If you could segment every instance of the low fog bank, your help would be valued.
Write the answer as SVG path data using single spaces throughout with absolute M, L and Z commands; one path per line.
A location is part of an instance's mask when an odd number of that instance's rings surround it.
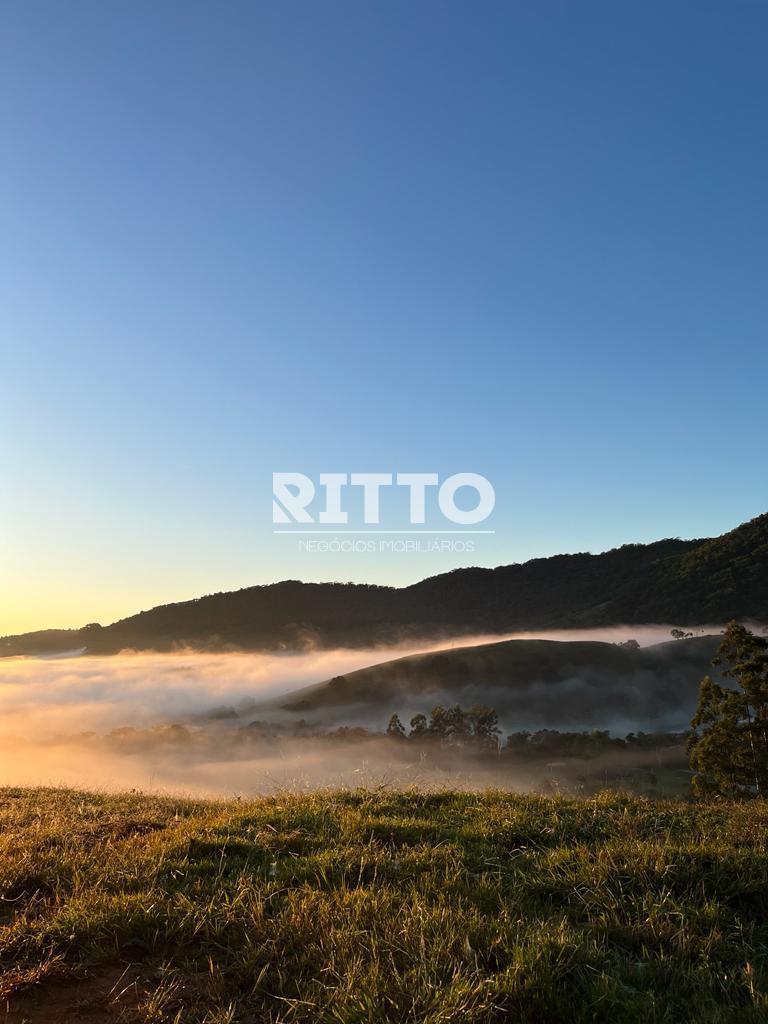
M 254 706 L 268 698 L 283 695 L 339 672 L 352 672 L 380 659 L 380 652 L 340 650 L 291 655 L 230 653 L 213 655 L 190 652 L 171 654 L 126 653 L 102 657 L 14 658 L 0 661 L 0 732 L 49 739 L 63 733 L 102 730 L 128 725 L 143 727 L 165 722 L 186 721 L 200 715 L 247 715 Z M 397 649 L 393 657 L 408 651 Z
M 386 659 L 415 653 L 475 646 L 506 639 L 597 640 L 616 644 L 631 638 L 643 646 L 670 639 L 668 625 L 483 637 L 391 649 L 320 651 L 289 655 L 238 653 L 216 655 L 192 653 L 156 654 L 128 653 L 104 657 L 16 658 L 0 661 L 0 785 L 52 784 L 111 789 L 133 788 L 216 795 L 265 793 L 283 788 L 380 784 L 530 789 L 585 775 L 572 764 L 560 774 L 546 765 L 501 764 L 454 752 L 447 758 L 395 746 L 383 736 L 359 736 L 338 726 L 362 726 L 381 734 L 392 711 L 405 719 L 438 703 L 457 703 L 457 691 L 434 689 L 403 701 L 403 692 L 382 693 L 376 707 L 350 702 L 331 708 L 286 712 L 277 700 L 301 688 L 350 673 Z M 459 702 L 466 706 L 479 701 L 498 708 L 503 732 L 534 728 L 609 728 L 619 735 L 641 728 L 677 730 L 688 725 L 684 716 L 649 702 L 650 682 L 639 675 L 627 690 L 624 680 L 614 691 L 574 676 L 555 695 L 546 681 L 534 681 L 513 693 L 477 680 L 461 689 Z M 615 755 L 624 766 L 645 763 L 621 754 Z M 584 712 L 586 707 L 603 706 L 603 717 Z M 693 633 L 718 632 L 720 627 L 702 627 Z M 615 771 L 610 758 L 604 771 Z M 585 704 L 587 688 L 594 690 Z M 334 729 L 333 737 L 319 734 Z
M 323 788 L 345 789 L 372 788 L 441 790 L 446 789 L 473 790 L 493 788 L 514 792 L 592 793 L 607 787 L 645 794 L 684 793 L 689 780 L 685 751 L 679 736 L 660 734 L 640 737 L 640 744 L 622 749 L 597 750 L 592 756 L 573 756 L 558 751 L 558 734 L 546 734 L 541 745 L 533 743 L 531 753 L 505 746 L 497 752 L 441 745 L 439 741 L 417 742 L 346 730 L 322 735 L 308 728 L 307 735 L 264 733 L 258 726 L 233 729 L 172 725 L 145 730 L 119 729 L 105 735 L 86 734 L 47 741 L 11 739 L 0 747 L 0 784 L 7 786 L 48 785 L 116 792 L 128 790 L 209 797 L 244 797 L 289 791 L 305 792 Z
M 617 643 L 633 638 L 642 646 L 670 640 L 670 626 L 652 625 L 639 627 L 617 626 L 593 630 L 570 630 L 463 637 L 450 641 L 370 649 L 317 650 L 298 654 L 232 653 L 204 654 L 190 651 L 168 654 L 126 652 L 108 656 L 78 656 L 78 652 L 62 652 L 60 656 L 0 658 L 0 732 L 22 734 L 30 730 L 39 738 L 73 730 L 105 729 L 127 724 L 147 725 L 211 712 L 223 708 L 245 714 L 257 704 L 329 678 L 344 675 L 391 658 L 518 639 L 589 640 Z M 692 629 L 696 634 L 720 632 L 720 625 Z

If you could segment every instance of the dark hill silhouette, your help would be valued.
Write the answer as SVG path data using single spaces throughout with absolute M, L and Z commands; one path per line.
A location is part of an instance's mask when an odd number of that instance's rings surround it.
M 768 513 L 717 538 L 687 541 L 668 539 L 649 544 L 629 544 L 598 555 L 583 553 L 542 558 L 503 567 L 458 569 L 403 588 L 359 584 L 282 582 L 157 607 L 103 627 L 93 624 L 82 629 L 44 631 L 0 639 L 0 652 L 6 655 L 40 653 L 85 647 L 89 653 L 115 653 L 125 648 L 169 650 L 185 646 L 215 651 L 236 648 L 297 650 L 316 644 L 321 647 L 387 645 L 396 641 L 524 630 L 667 622 L 683 626 L 745 618 L 768 622 Z

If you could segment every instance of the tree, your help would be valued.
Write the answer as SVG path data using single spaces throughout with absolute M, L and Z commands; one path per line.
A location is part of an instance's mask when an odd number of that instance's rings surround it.
M 471 707 L 466 716 L 471 724 L 471 732 L 478 745 L 486 749 L 497 750 L 501 731 L 498 724 L 498 713 L 493 709 L 483 704 L 476 704 Z
M 450 735 L 451 719 L 451 714 L 441 705 L 434 707 L 431 713 L 428 727 L 428 731 L 430 735 L 441 740 L 446 738 Z
M 393 714 L 390 719 L 386 731 L 387 736 L 397 739 L 405 739 L 406 735 L 404 727 L 398 715 L 397 714 Z
M 691 632 L 687 632 L 678 628 L 674 628 L 670 631 L 670 635 L 677 640 L 692 638 L 694 634 Z
M 464 712 L 460 705 L 456 705 L 447 711 L 447 737 L 450 742 L 455 744 L 462 745 L 472 735 L 472 725 L 469 714 Z
M 410 721 L 410 738 L 419 739 L 424 737 L 427 733 L 428 729 L 426 716 L 421 713 L 417 713 Z
M 501 731 L 498 724 L 498 715 L 495 710 L 485 705 L 477 704 L 465 711 L 459 704 L 449 708 L 440 705 L 434 706 L 428 720 L 425 715 L 420 713 L 414 716 L 410 722 L 411 729 L 409 735 L 409 739 L 438 741 L 441 746 L 474 746 L 498 752 Z M 406 734 L 398 717 L 395 713 L 391 718 L 386 734 L 398 736 Z
M 527 754 L 529 750 L 529 742 L 531 735 L 530 731 L 523 730 L 509 734 L 506 739 L 505 750 L 509 752 L 514 756 Z
M 694 788 L 699 795 L 737 796 L 752 795 L 764 798 L 768 793 L 768 641 L 734 621 L 728 625 L 714 661 L 714 665 L 725 665 L 722 675 L 736 681 L 739 688 L 735 690 L 720 686 L 707 676 L 702 680 L 697 710 L 692 722 L 693 732 L 688 743 L 692 770 L 698 773 L 694 779 Z

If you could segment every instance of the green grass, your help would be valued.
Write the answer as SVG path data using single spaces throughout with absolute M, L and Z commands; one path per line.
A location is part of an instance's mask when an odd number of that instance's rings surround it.
M 500 794 L 359 792 L 287 795 L 247 802 L 195 802 L 135 795 L 111 796 L 68 791 L 0 789 L 0 993 L 19 1014 L 8 1019 L 114 1021 L 245 1022 L 526 1022 L 535 1023 L 768 1022 L 768 807 L 758 803 L 699 805 L 606 795 L 582 800 Z M 50 1008 L 65 1004 L 69 985 L 130 964 L 131 993 L 111 1008 L 102 992 L 83 1016 Z

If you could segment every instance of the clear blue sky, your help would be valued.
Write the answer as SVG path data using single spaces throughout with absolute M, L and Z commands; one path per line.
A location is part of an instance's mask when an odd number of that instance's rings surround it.
M 0 14 L 3 158 L 0 164 L 0 459 L 0 632 L 111 619 L 160 602 L 287 577 L 406 582 L 465 563 L 493 565 L 561 551 L 605 549 L 627 541 L 716 534 L 768 509 L 767 449 L 768 7 L 765 3 L 346 3 L 47 2 L 8 0 Z M 296 539 L 272 536 L 271 471 L 480 471 L 496 485 L 495 536 L 479 539 L 475 555 L 313 556 L 298 553 Z

